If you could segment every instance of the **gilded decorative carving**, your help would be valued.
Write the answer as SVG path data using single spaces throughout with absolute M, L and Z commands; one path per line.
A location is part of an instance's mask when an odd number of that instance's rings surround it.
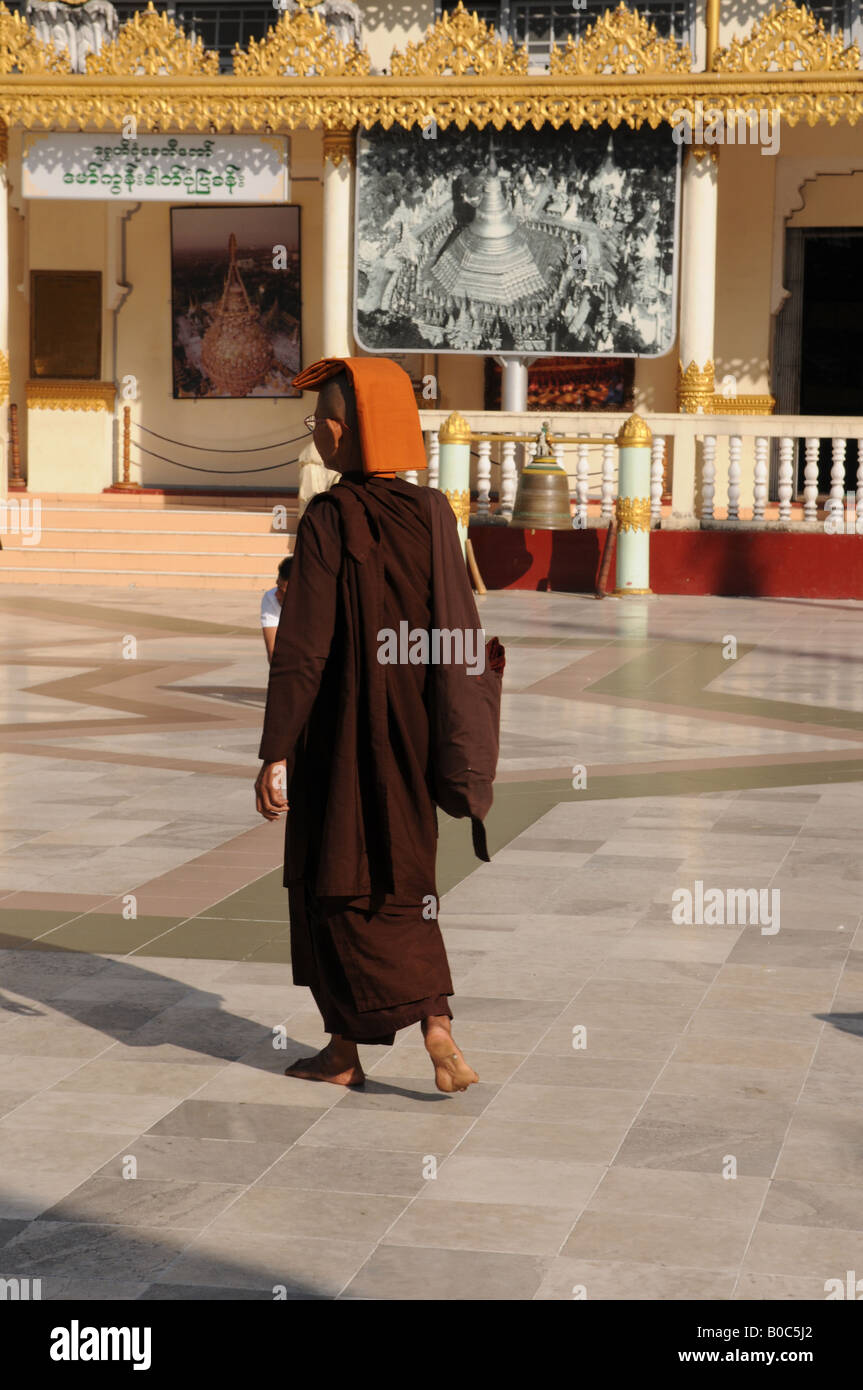
M 475 91 L 450 88 L 453 78 L 432 79 L 419 94 L 413 82 L 408 90 L 387 77 L 365 78 L 346 88 L 342 79 L 328 89 L 325 78 L 276 79 L 271 87 L 239 84 L 226 91 L 223 80 L 198 78 L 166 87 L 161 79 L 140 78 L 133 84 L 101 79 L 50 77 L 24 87 L 20 78 L 0 78 L 0 118 L 30 130 L 121 130 L 129 116 L 137 121 L 139 130 L 262 132 L 326 127 L 427 126 L 432 119 L 439 127 L 513 129 L 610 124 L 634 127 L 679 123 L 681 110 L 695 118 L 696 101 L 717 111 L 736 112 L 743 106 L 768 107 L 790 126 L 843 120 L 853 125 L 863 118 L 863 74 L 800 80 L 800 73 L 766 83 L 733 76 L 723 86 L 705 86 L 704 74 L 692 74 L 669 90 L 669 78 L 640 79 L 589 77 L 549 85 L 549 78 L 513 78 L 478 81 Z
M 496 36 L 494 28 L 464 8 L 462 0 L 458 0 L 457 8 L 444 14 L 429 30 L 421 43 L 409 42 L 404 52 L 393 51 L 390 68 L 394 77 L 415 76 L 439 76 L 450 73 L 454 76 L 500 74 L 527 74 L 528 54 L 525 47 L 516 51 L 511 40 L 504 43 Z
M 616 438 L 616 442 L 619 447 L 649 447 L 652 443 L 652 433 L 647 423 L 637 414 L 632 414 L 621 427 Z
M 787 125 L 847 122 L 853 125 L 863 117 L 863 70 L 857 69 L 857 50 L 836 48 L 839 41 L 819 33 L 810 13 L 788 1 L 774 16 L 774 31 L 757 25 L 751 39 L 725 49 L 717 72 L 686 72 L 685 48 L 657 38 L 642 17 L 619 6 L 601 17 L 581 42 L 556 53 L 552 74 L 528 74 L 526 53 L 501 42 L 492 29 L 460 5 L 431 28 L 425 40 L 393 55 L 391 74 L 370 75 L 368 55 L 338 41 L 309 0 L 292 14 L 282 14 L 265 39 L 234 55 L 236 77 L 219 76 L 217 59 L 151 5 L 123 26 L 115 42 L 88 57 L 88 74 L 70 74 L 66 56 L 39 42 L 25 19 L 0 4 L 0 120 L 31 130 L 121 130 L 131 117 L 141 129 L 224 133 L 403 126 L 502 128 L 621 125 L 633 128 L 679 122 L 682 111 L 694 117 L 697 105 L 720 113 L 769 107 Z M 796 48 L 777 32 L 794 29 Z M 716 158 L 713 147 L 702 158 Z
M 470 491 L 453 491 L 446 489 L 445 495 L 450 504 L 459 524 L 465 527 L 469 527 L 470 517 Z
M 26 392 L 26 402 L 29 409 L 73 411 L 98 411 L 113 412 L 116 398 L 116 385 L 112 382 L 37 380 L 27 381 Z
M 450 443 L 469 443 L 472 437 L 471 426 L 459 412 L 453 412 L 441 426 L 439 430 L 439 439 L 441 444 Z
M 713 409 L 715 378 L 714 362 L 709 359 L 703 368 L 699 368 L 695 362 L 691 360 L 685 371 L 681 360 L 678 364 L 678 408 L 680 412 L 712 414 Z
M 7 352 L 0 348 L 0 406 L 5 405 L 9 399 L 10 387 L 10 369 L 9 356 Z
M 353 166 L 355 160 L 355 130 L 341 128 L 325 130 L 323 134 L 323 160 L 325 164 L 328 160 L 337 168 L 344 158 Z
M 200 39 L 189 39 L 165 12 L 156 12 L 152 0 L 148 0 L 147 10 L 135 13 L 120 29 L 117 38 L 104 46 L 100 52 L 87 54 L 87 73 L 117 76 L 216 75 L 219 69 L 218 53 L 206 51 Z
M 830 35 L 824 29 L 823 22 L 804 6 L 799 6 L 792 0 L 784 0 L 784 4 L 774 6 L 764 18 L 756 22 L 747 39 L 734 38 L 727 48 L 720 49 L 714 60 L 714 71 L 742 73 L 792 72 L 837 72 L 854 71 L 860 68 L 860 51 L 856 42 L 846 49 L 841 36 Z
M 550 71 L 552 75 L 625 74 L 639 74 L 669 72 L 689 72 L 692 67 L 692 55 L 688 46 L 680 45 L 674 37 L 660 38 L 655 27 L 636 11 L 631 11 L 621 2 L 614 11 L 608 10 L 593 24 L 588 27 L 583 37 L 577 40 L 570 36 L 563 50 L 554 45 L 550 54 Z
M 713 396 L 713 404 L 712 413 L 718 415 L 765 415 L 775 413 L 776 398 L 769 394 L 760 395 L 756 394 L 742 395 L 727 397 L 720 392 L 716 392 Z
M 616 507 L 616 514 L 619 531 L 650 531 L 651 498 L 627 498 L 617 498 Z
M 0 3 L 0 73 L 38 74 L 48 72 L 67 73 L 71 71 L 67 55 L 57 51 L 52 44 L 46 44 L 41 42 L 28 22 L 18 12 L 10 12 L 5 3 Z
M 314 9 L 315 0 L 298 0 L 299 9 L 290 14 L 284 12 L 261 41 L 251 38 L 246 52 L 235 48 L 233 58 L 235 74 L 241 76 L 362 76 L 370 71 L 370 56 L 352 41 L 348 45 L 341 42 L 329 28 L 321 14 Z

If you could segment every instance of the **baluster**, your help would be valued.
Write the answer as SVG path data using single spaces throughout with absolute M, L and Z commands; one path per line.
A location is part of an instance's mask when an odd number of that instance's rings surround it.
M 475 520 L 488 521 L 490 509 L 489 504 L 491 473 L 491 440 L 479 440 L 478 445 L 477 482 L 478 507 Z
M 715 490 L 717 437 L 712 435 L 705 435 L 703 442 L 702 497 L 702 519 L 710 520 L 714 519 L 714 506 Z
M 428 477 L 428 485 L 435 488 L 439 487 L 439 470 L 440 446 L 439 433 L 437 429 L 426 431 L 427 445 Z
M 817 521 L 818 481 L 818 460 L 820 440 L 816 437 L 806 437 L 805 444 L 804 495 L 804 521 Z
M 729 520 L 739 520 L 739 508 L 741 488 L 741 466 L 740 461 L 742 450 L 742 436 L 732 434 L 729 438 L 728 506 L 727 515 Z
M 414 485 L 418 485 L 418 470 L 407 470 L 401 475 L 405 481 Z
M 763 521 L 768 494 L 768 463 L 769 441 L 767 437 L 756 437 L 755 447 L 753 511 L 753 519 Z
M 855 523 L 857 535 L 863 535 L 863 438 L 857 438 L 858 462 L 856 484 L 856 514 Z
M 613 516 L 617 479 L 617 452 L 614 435 L 604 435 L 603 439 L 607 441 L 603 444 L 600 522 L 604 524 L 609 524 Z
M 651 525 L 658 525 L 661 519 L 663 480 L 663 466 L 665 446 L 665 438 L 661 436 L 654 436 L 651 451 L 651 481 L 650 485 L 651 501 L 650 513 L 651 517 Z
M 577 447 L 576 507 L 575 512 L 578 528 L 586 528 L 587 524 L 589 480 L 589 444 L 581 443 Z
M 502 448 L 501 473 L 501 483 L 499 507 L 499 514 L 507 523 L 511 520 L 517 485 L 517 473 L 515 460 L 516 446 L 514 440 L 503 441 Z
M 840 528 L 840 535 L 844 530 L 843 518 L 844 508 L 844 493 L 846 440 L 842 438 L 833 438 L 832 443 L 832 458 L 830 495 L 826 507 L 827 516 L 836 515 Z
M 778 483 L 779 521 L 789 521 L 791 517 L 791 505 L 793 493 L 793 469 L 794 439 L 790 437 L 782 437 L 779 442 L 779 464 Z

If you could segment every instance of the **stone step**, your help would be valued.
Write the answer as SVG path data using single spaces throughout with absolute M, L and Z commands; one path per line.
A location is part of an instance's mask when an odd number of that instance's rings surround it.
M 108 572 L 115 575 L 120 583 L 127 572 L 171 572 L 180 574 L 204 571 L 265 576 L 273 585 L 277 564 L 285 552 L 227 552 L 223 550 L 184 550 L 131 552 L 128 547 L 108 549 L 48 547 L 42 545 L 4 549 L 0 558 L 0 567 L 4 572 L 49 570 L 56 573 Z
M 161 556 L 191 554 L 208 554 L 273 556 L 278 560 L 293 549 L 295 538 L 294 534 L 283 532 L 257 534 L 244 531 L 191 531 L 179 530 L 161 531 L 148 529 L 121 531 L 46 526 L 43 515 L 40 532 L 33 532 L 39 537 L 34 544 L 24 532 L 2 534 L 3 551 L 10 554 L 18 551 L 52 553 L 87 552 L 106 552 Z

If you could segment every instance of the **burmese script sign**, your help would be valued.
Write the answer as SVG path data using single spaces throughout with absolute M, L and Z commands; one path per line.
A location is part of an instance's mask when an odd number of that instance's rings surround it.
M 288 143 L 285 137 L 262 136 L 142 135 L 134 139 L 116 135 L 58 134 L 28 134 L 24 134 L 22 186 L 24 197 L 183 202 L 188 201 L 283 203 L 289 198 Z

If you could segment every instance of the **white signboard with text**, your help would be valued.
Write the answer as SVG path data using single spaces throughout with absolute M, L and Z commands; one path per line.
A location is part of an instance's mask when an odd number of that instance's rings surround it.
M 128 138 L 121 135 L 30 133 L 23 135 L 22 190 L 25 197 L 49 199 L 86 199 L 183 202 L 188 201 L 284 203 L 289 198 L 289 161 L 287 137 L 270 136 L 151 135 Z

